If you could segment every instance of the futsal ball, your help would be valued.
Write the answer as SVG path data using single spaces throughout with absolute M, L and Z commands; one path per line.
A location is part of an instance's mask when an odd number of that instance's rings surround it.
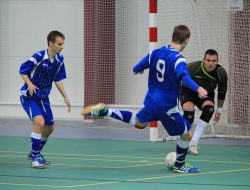
M 167 167 L 173 167 L 175 165 L 176 157 L 176 152 L 171 152 L 167 154 L 165 158 L 165 163 Z

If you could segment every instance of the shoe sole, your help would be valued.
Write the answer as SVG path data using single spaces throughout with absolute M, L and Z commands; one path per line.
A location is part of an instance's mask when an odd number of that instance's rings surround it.
M 177 173 L 192 173 L 190 174 L 195 173 L 199 173 L 199 169 L 194 172 L 190 172 L 178 169 L 174 167 L 168 167 L 169 170 Z
M 44 165 L 45 164 L 46 165 L 50 165 L 51 163 L 51 161 L 47 161 L 49 160 L 45 161 Z M 32 158 L 28 157 L 26 158 L 32 161 Z
M 105 104 L 103 103 L 99 103 L 99 104 L 87 106 L 81 111 L 81 115 L 84 115 L 82 116 L 89 115 L 92 111 L 94 107 L 94 109 L 103 110 L 105 108 Z
M 195 173 L 199 173 L 199 171 L 193 172 L 188 172 L 180 170 L 173 170 L 174 172 L 179 173 L 189 173 L 190 174 Z
M 199 170 L 198 170 L 194 172 L 190 172 L 177 169 L 172 168 L 171 172 L 172 171 L 178 173 L 199 173 Z
M 37 169 L 43 169 L 47 168 L 43 165 L 41 166 L 31 166 L 32 168 Z

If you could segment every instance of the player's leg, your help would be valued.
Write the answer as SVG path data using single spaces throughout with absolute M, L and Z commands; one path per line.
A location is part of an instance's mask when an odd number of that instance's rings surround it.
M 198 97 L 197 93 L 187 88 L 183 87 L 181 93 L 181 95 L 180 100 L 183 111 L 183 117 L 192 125 L 194 121 L 195 109 L 195 105 Z
M 40 151 L 42 151 L 43 147 L 44 147 L 48 140 L 50 135 L 52 134 L 54 130 L 54 126 L 46 125 L 45 123 L 44 128 L 41 139 Z
M 179 136 L 177 141 L 176 150 L 176 159 L 175 166 L 170 168 L 169 169 L 176 172 L 187 173 L 196 173 L 200 170 L 199 169 L 194 167 L 187 163 L 186 163 L 185 159 L 187 154 L 188 149 L 190 140 L 191 139 L 191 135 L 189 132 L 191 125 L 178 113 L 173 113 L 169 115 L 166 114 L 161 116 L 160 120 L 170 136 Z
M 31 160 L 32 160 L 31 166 L 35 168 L 45 168 L 44 161 L 40 154 L 40 150 L 41 138 L 45 122 L 41 112 L 40 109 L 40 108 L 36 101 L 31 97 L 20 96 L 20 100 L 23 107 L 30 119 L 33 123 L 34 126 L 31 135 L 31 150 L 27 157 Z
M 41 135 L 40 150 L 40 155 L 44 161 L 45 164 L 51 164 L 51 161 L 44 158 L 44 157 L 41 153 L 42 150 L 44 146 L 47 142 L 49 138 L 49 137 L 52 133 L 54 129 L 54 126 L 44 125 L 44 129 Z M 32 152 L 31 151 L 28 155 L 29 158 L 31 158 L 31 156 Z
M 39 107 L 40 105 L 40 109 L 44 120 L 45 125 L 44 123 L 43 129 L 41 134 L 40 151 L 40 156 L 44 159 L 44 163 L 46 164 L 50 164 L 52 162 L 49 160 L 45 159 L 41 152 L 43 148 L 47 142 L 50 136 L 54 130 L 54 125 L 53 114 L 51 109 L 50 104 L 48 100 L 41 100 L 38 104 Z M 30 158 L 31 158 L 32 152 L 30 152 L 28 156 Z
M 194 108 L 195 110 L 195 106 L 193 102 L 188 101 L 182 104 L 183 111 L 183 115 L 184 119 L 186 119 L 191 125 L 192 126 L 190 132 L 192 132 L 193 135 L 194 130 L 193 125 L 192 125 L 194 121 L 194 117 L 195 113 Z M 191 154 L 197 155 L 198 153 L 198 151 L 197 144 L 193 142 L 192 144 L 191 142 L 188 150 L 188 152 Z
M 43 148 L 47 142 L 51 134 L 53 133 L 54 129 L 54 120 L 52 111 L 49 100 L 42 100 L 41 102 L 42 110 L 42 114 L 44 118 L 45 122 L 44 128 L 42 133 L 40 146 L 40 150 L 41 152 Z M 44 158 L 42 154 L 41 155 L 44 159 L 45 164 L 49 164 L 52 162 Z
M 29 160 L 31 157 L 32 163 L 32 167 L 37 168 L 45 168 L 44 164 L 45 164 L 44 160 L 40 153 L 41 140 L 44 127 L 44 119 L 42 115 L 38 115 L 33 118 L 33 126 L 34 124 L 33 130 L 31 134 L 31 140 L 32 148 L 29 154 L 28 153 Z
M 103 103 L 99 103 L 99 104 L 87 106 L 82 110 L 81 115 L 90 116 L 105 116 L 113 118 L 124 122 L 129 124 L 134 127 L 141 129 L 145 128 L 148 124 L 147 122 L 142 122 L 136 118 L 138 117 L 133 113 L 129 111 L 125 110 L 117 110 L 109 108 L 104 104 Z
M 196 155 L 198 155 L 198 149 L 197 147 L 200 139 L 205 129 L 207 128 L 208 124 L 212 117 L 214 112 L 214 102 L 210 100 L 205 100 L 202 105 L 201 108 L 202 112 L 200 117 L 197 122 L 196 125 L 195 131 L 194 131 L 192 139 L 190 143 L 189 153 Z
M 195 104 L 192 102 L 189 101 L 185 102 L 182 106 L 183 111 L 183 115 L 184 119 L 185 119 L 192 125 L 194 121 L 195 113 Z
M 186 88 L 183 88 L 181 94 L 181 103 L 183 111 L 183 116 L 192 126 L 190 133 L 193 134 L 195 129 L 194 129 L 193 125 L 192 125 L 194 121 L 195 111 L 195 105 L 199 103 L 200 99 L 196 93 Z M 190 154 L 197 155 L 198 153 L 198 147 L 197 143 L 191 142 L 189 147 L 188 151 Z

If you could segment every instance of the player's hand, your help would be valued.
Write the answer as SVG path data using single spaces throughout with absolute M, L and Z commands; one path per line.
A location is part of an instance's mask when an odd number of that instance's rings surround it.
M 28 86 L 28 90 L 30 95 L 32 96 L 34 92 L 35 94 L 36 92 L 37 91 L 35 90 L 40 89 L 32 83 L 31 82 Z
M 206 91 L 203 87 L 199 87 L 198 90 L 198 92 L 199 98 L 203 99 L 207 97 L 208 93 L 207 90 Z
M 218 123 L 219 119 L 220 121 L 221 113 L 216 111 L 214 117 L 214 123 Z
M 65 100 L 64 101 L 68 108 L 68 112 L 72 111 L 71 110 L 71 104 L 67 97 L 63 99 Z

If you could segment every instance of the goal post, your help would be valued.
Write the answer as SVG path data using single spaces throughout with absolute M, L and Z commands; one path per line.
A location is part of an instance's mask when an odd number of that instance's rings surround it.
M 149 0 L 149 52 L 152 52 L 156 47 L 157 49 L 157 41 L 158 37 L 157 32 L 157 11 L 157 0 Z M 163 141 L 161 140 L 163 139 L 159 138 L 158 129 L 158 122 L 156 121 L 151 121 L 149 125 L 150 128 L 149 133 L 149 140 L 152 141 Z

